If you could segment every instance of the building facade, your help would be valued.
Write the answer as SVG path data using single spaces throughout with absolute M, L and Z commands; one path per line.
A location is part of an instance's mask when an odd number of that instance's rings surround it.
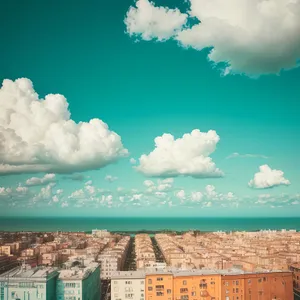
M 111 291 L 112 296 L 111 300 L 143 300 L 141 295 L 142 287 L 142 283 L 144 280 L 144 300 L 276 300 L 293 300 L 293 280 L 291 272 L 282 272 L 280 271 L 256 273 L 246 272 L 236 269 L 222 270 L 201 270 L 199 269 L 189 270 L 167 269 L 163 270 L 156 269 L 150 270 L 145 271 L 127 272 L 118 272 L 117 276 L 112 276 L 111 283 L 112 290 Z
M 141 271 L 126 271 L 122 272 L 114 272 L 111 277 L 111 300 L 121 300 L 125 299 L 140 300 L 145 300 L 145 272 Z
M 19 267 L 2 274 L 1 273 L 0 280 L 0 300 L 56 300 L 56 280 L 58 276 L 58 272 L 51 268 L 34 268 L 34 269 L 22 267 Z
M 100 269 L 99 264 L 94 262 L 90 262 L 85 265 L 81 265 L 73 266 L 65 270 L 61 270 L 59 276 L 57 280 L 56 289 L 56 300 L 99 300 L 101 292 L 100 289 Z

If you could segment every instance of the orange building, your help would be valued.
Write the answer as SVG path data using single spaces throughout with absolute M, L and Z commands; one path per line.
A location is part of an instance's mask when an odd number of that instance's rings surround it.
M 221 298 L 221 276 L 218 274 L 211 271 L 192 270 L 194 271 L 181 271 L 173 273 L 173 282 L 174 300 L 187 300 L 210 299 L 216 300 Z
M 145 300 L 274 300 L 293 300 L 293 278 L 291 272 L 273 272 L 255 273 L 245 272 L 236 269 L 234 270 L 188 270 L 160 271 L 146 273 L 146 287 Z
M 145 286 L 146 293 L 146 297 L 145 300 L 152 300 L 156 299 L 163 300 L 173 300 L 173 274 L 170 272 L 165 271 L 167 272 L 161 271 L 163 272 L 151 273 L 146 275 Z
M 289 268 L 293 273 L 293 286 L 296 294 L 300 296 L 300 264 L 298 263 L 299 264 L 294 264 L 289 267 Z

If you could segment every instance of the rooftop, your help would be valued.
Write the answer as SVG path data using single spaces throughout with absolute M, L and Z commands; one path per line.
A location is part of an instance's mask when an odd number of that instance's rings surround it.
M 59 275 L 59 279 L 64 280 L 72 279 L 72 280 L 76 279 L 78 280 L 82 280 L 86 278 L 96 270 L 99 266 L 99 264 L 95 262 L 92 262 L 87 265 L 83 267 L 77 266 L 68 269 L 62 270 L 61 270 Z
M 48 277 L 48 275 L 54 272 L 56 272 L 56 269 L 49 267 L 43 267 L 31 268 L 27 266 L 25 267 L 18 267 L 8 271 L 0 275 L 0 279 L 2 277 L 7 278 L 9 277 L 10 279 L 15 278 L 27 278 L 25 279 L 34 278 L 39 279 L 44 278 L 44 279 Z

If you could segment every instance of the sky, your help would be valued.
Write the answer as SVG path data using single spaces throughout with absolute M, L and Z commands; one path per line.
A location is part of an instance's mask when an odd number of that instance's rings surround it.
M 233 217 L 271 216 L 290 217 L 299 216 L 300 194 L 299 186 L 300 172 L 299 152 L 300 72 L 300 0 L 263 1 L 259 0 L 194 0 L 182 1 L 159 0 L 152 2 L 145 0 L 100 1 L 93 0 L 83 1 L 31 0 L 26 2 L 9 1 L 3 2 L 1 22 L 0 99 L 0 216 L 128 216 Z

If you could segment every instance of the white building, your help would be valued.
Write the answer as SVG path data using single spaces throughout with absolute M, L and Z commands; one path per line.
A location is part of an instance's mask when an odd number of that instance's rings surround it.
M 0 275 L 0 300 L 56 300 L 55 288 L 56 284 L 56 280 L 58 276 L 58 272 L 52 268 L 48 267 L 33 268 L 33 269 L 28 266 L 23 265 Z
M 114 272 L 111 277 L 111 300 L 145 300 L 145 271 L 124 271 Z
M 98 263 L 94 262 L 90 262 L 85 261 L 84 266 L 81 260 L 77 261 L 73 260 L 71 268 L 69 261 L 66 265 L 68 269 L 61 270 L 59 276 L 57 280 L 56 291 L 56 300 L 100 300 L 100 268 Z
M 105 229 L 103 230 L 94 229 L 93 231 L 92 229 L 92 235 L 99 238 L 109 237 L 110 236 L 110 232 Z

